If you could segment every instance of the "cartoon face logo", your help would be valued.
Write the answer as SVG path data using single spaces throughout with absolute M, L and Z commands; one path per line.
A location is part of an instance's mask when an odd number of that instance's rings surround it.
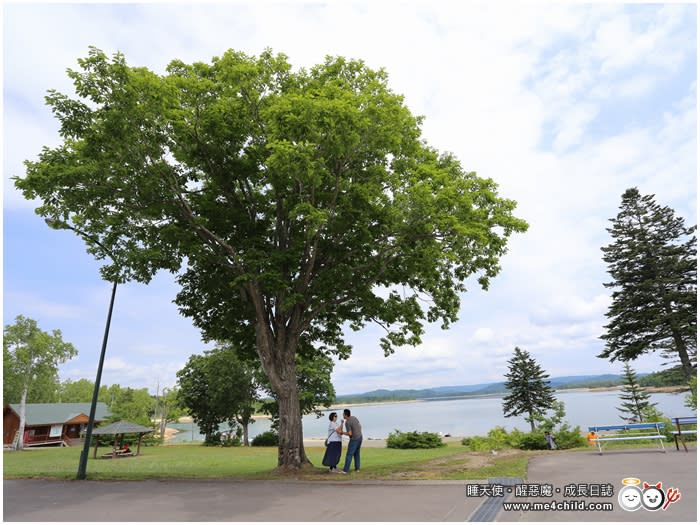
M 627 485 L 618 493 L 618 502 L 623 509 L 627 511 L 637 511 L 642 505 L 642 499 L 643 495 L 641 490 L 636 486 Z
M 660 481 L 655 485 L 650 485 L 645 482 L 643 485 L 642 499 L 642 503 L 645 509 L 649 511 L 656 511 L 661 508 L 665 500 L 665 496 L 662 488 L 662 484 Z

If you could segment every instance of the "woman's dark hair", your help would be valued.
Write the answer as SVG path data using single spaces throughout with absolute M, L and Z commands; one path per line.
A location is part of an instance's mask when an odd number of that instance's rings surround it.
M 331 421 L 335 418 L 333 417 L 337 417 L 337 413 L 335 412 L 331 412 L 329 415 L 329 420 Z
M 343 414 L 349 417 L 351 416 L 351 411 L 348 409 L 344 409 L 343 413 L 345 413 Z

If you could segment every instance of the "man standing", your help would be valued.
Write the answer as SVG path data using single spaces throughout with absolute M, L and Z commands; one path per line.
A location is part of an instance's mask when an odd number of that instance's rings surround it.
M 345 421 L 345 425 L 346 431 L 339 430 L 338 432 L 342 435 L 348 435 L 350 439 L 346 455 L 345 466 L 344 464 L 343 473 L 347 474 L 349 471 L 351 462 L 354 457 L 355 471 L 360 472 L 360 450 L 362 442 L 362 427 L 357 417 L 351 415 L 351 411 L 348 409 L 343 410 L 343 418 Z

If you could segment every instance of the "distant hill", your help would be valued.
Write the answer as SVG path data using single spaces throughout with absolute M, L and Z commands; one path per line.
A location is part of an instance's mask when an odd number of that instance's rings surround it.
M 402 389 L 396 390 L 380 389 L 362 393 L 336 396 L 337 402 L 364 402 L 427 399 L 443 397 L 464 397 L 506 393 L 504 382 L 496 382 L 467 385 L 442 386 L 425 389 Z M 615 386 L 621 384 L 623 376 L 614 374 L 603 374 L 600 375 L 562 376 L 549 379 L 551 386 L 556 389 L 579 388 L 605 386 Z M 646 374 L 637 374 L 640 378 Z

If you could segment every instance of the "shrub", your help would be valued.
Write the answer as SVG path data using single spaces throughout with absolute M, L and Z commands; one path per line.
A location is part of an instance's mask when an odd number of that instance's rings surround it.
M 486 437 L 478 436 L 464 438 L 461 443 L 472 451 L 480 451 L 501 450 L 507 448 L 516 448 L 526 450 L 543 450 L 548 448 L 543 431 L 539 430 L 533 432 L 525 433 L 517 429 L 512 430 L 509 434 L 503 427 L 496 427 L 490 431 Z M 578 426 L 571 430 L 567 424 L 561 426 L 560 431 L 553 432 L 558 448 L 565 449 L 583 446 L 587 443 Z
M 543 450 L 548 448 L 543 432 L 535 431 L 536 432 L 523 433 L 520 437 L 519 442 L 517 448 L 525 450 Z
M 475 436 L 471 437 L 464 437 L 461 443 L 472 451 L 476 452 L 483 451 L 487 451 L 492 449 L 488 439 L 484 437 L 480 436 Z
M 251 445 L 254 446 L 278 446 L 279 442 L 279 437 L 277 433 L 273 431 L 267 431 L 258 435 L 252 440 Z
M 420 449 L 437 448 L 446 446 L 439 435 L 435 433 L 423 432 L 420 433 L 416 431 L 410 432 L 402 432 L 396 429 L 395 432 L 390 433 L 387 439 L 386 444 L 387 448 L 408 449 Z
M 577 425 L 574 429 L 570 429 L 568 425 L 563 425 L 559 430 L 554 433 L 554 435 L 558 448 L 563 449 L 568 449 L 586 446 L 587 442 L 586 438 L 582 434 L 581 428 Z

